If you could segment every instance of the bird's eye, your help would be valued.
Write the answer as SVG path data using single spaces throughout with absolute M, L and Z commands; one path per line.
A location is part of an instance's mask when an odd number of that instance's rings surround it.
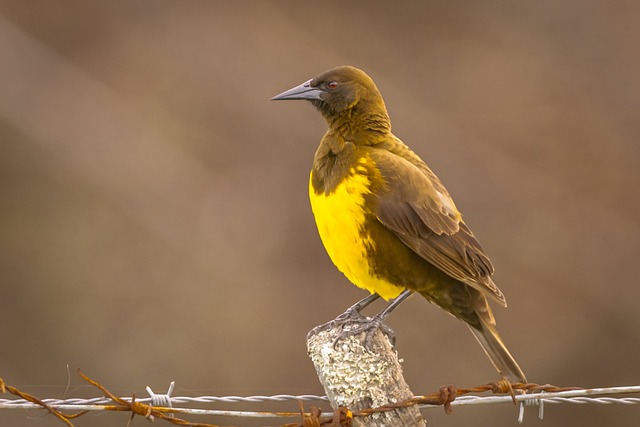
M 336 81 L 332 81 L 328 83 L 327 86 L 330 89 L 337 89 L 339 87 L 339 83 Z

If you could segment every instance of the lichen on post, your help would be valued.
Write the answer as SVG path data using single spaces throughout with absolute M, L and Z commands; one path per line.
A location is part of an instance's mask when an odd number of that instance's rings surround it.
M 355 413 L 364 409 L 374 408 L 397 403 L 413 398 L 413 395 L 402 375 L 402 371 L 397 354 L 386 335 L 379 330 L 373 332 L 368 351 L 364 346 L 364 333 L 339 337 L 344 328 L 348 329 L 350 325 L 343 325 L 319 332 L 309 337 L 307 343 L 308 353 L 313 362 L 320 380 L 333 408 L 346 407 Z M 356 417 L 353 425 L 366 427 L 427 426 L 417 406 L 413 405 L 409 407 L 374 413 L 365 417 Z

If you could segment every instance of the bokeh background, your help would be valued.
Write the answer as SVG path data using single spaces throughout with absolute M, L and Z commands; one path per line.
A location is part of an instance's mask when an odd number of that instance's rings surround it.
M 610 386 L 639 384 L 640 119 L 640 2 L 619 0 L 391 2 L 359 1 L 46 1 L 1 0 L 0 12 L 0 375 L 6 382 L 42 397 L 100 396 L 74 373 L 77 366 L 119 395 L 143 395 L 146 384 L 160 393 L 175 379 L 177 395 L 255 395 L 323 393 L 305 349 L 305 332 L 336 315 L 364 295 L 334 269 L 318 239 L 307 199 L 307 180 L 313 154 L 326 125 L 312 107 L 302 102 L 269 102 L 270 97 L 336 65 L 351 64 L 368 71 L 384 95 L 397 134 L 425 159 L 444 182 L 497 267 L 495 279 L 508 298 L 509 309 L 495 308 L 500 332 L 531 381 L 569 386 Z M 467 328 L 424 300 L 412 297 L 388 321 L 396 331 L 406 379 L 416 394 L 429 394 L 445 383 L 471 387 L 498 378 Z M 542 423 L 533 407 L 526 414 L 524 425 L 636 426 L 640 415 L 638 406 L 548 405 Z M 458 408 L 451 417 L 439 409 L 424 411 L 431 426 L 514 425 L 518 412 L 510 405 Z M 0 425 L 57 426 L 62 423 L 39 411 L 1 410 Z M 125 426 L 128 415 L 91 413 L 76 421 L 77 426 Z M 246 426 L 288 421 L 207 418 L 199 421 Z M 249 410 L 298 410 L 295 403 L 283 405 L 248 405 Z

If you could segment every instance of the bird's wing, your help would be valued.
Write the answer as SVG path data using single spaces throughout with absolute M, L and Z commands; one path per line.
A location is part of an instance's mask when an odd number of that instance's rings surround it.
M 488 257 L 473 234 L 466 225 L 449 194 L 436 176 L 420 159 L 404 145 L 395 148 L 401 153 L 390 152 L 388 148 L 379 150 L 372 150 L 371 154 L 384 180 L 384 187 L 374 194 L 375 200 L 374 207 L 378 220 L 415 252 L 450 276 L 479 290 L 503 305 L 507 305 L 504 296 L 491 279 L 494 269 Z

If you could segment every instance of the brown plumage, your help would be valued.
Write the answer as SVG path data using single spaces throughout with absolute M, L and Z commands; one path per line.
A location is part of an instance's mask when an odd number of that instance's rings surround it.
M 437 177 L 415 153 L 391 132 L 391 125 L 383 99 L 372 79 L 356 67 L 342 66 L 327 71 L 312 79 L 273 98 L 310 100 L 324 117 L 329 127 L 316 153 L 310 179 L 310 198 L 321 237 L 333 262 L 353 283 L 387 299 L 399 297 L 397 303 L 408 295 L 407 291 L 416 292 L 466 323 L 498 370 L 512 381 L 526 382 L 524 374 L 506 348 L 496 330 L 494 317 L 487 301 L 487 296 L 506 307 L 505 297 L 491 279 L 494 268 L 475 236 L 467 226 L 446 189 Z

